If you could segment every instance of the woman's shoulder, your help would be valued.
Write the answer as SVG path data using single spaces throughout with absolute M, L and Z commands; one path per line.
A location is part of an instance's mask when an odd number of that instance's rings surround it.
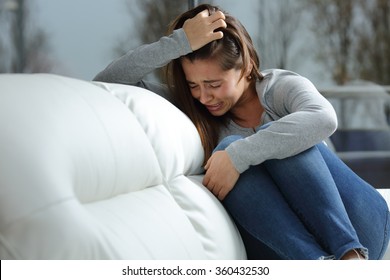
M 274 92 L 275 87 L 282 91 L 288 91 L 294 88 L 299 87 L 309 87 L 312 91 L 313 84 L 306 78 L 295 72 L 289 70 L 279 69 L 269 69 L 261 71 L 264 77 L 257 85 L 257 89 L 259 94 L 263 95 Z
M 317 91 L 314 85 L 306 78 L 302 76 L 295 72 L 287 70 L 279 69 L 269 69 L 261 72 L 265 78 L 263 80 L 259 81 L 256 87 L 259 97 L 262 103 L 270 106 L 276 102 L 278 103 L 282 103 L 289 98 L 293 98 L 296 94 L 304 92 L 310 92 Z
M 282 69 L 269 69 L 261 71 L 262 76 L 263 74 L 263 79 L 258 82 L 256 86 L 256 89 L 260 99 L 264 101 L 265 96 L 273 93 L 275 89 L 275 86 L 279 86 L 283 84 L 285 84 L 286 78 L 296 76 L 300 76 L 294 72 Z
M 295 72 L 289 70 L 279 69 L 267 69 L 260 72 L 262 73 L 264 78 L 262 82 L 269 82 L 271 81 L 275 83 L 281 81 L 280 77 L 281 78 L 287 78 L 291 77 L 298 78 L 303 78 L 302 76 Z

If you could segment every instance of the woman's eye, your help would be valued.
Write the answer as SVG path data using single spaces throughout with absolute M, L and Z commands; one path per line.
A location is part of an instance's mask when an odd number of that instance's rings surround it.
M 210 87 L 213 88 L 218 88 L 222 85 L 220 84 L 210 84 Z

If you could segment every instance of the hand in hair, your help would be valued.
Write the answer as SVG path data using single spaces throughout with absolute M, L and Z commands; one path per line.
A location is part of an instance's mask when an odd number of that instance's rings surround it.
M 192 50 L 194 51 L 215 40 L 221 39 L 223 36 L 223 31 L 215 31 L 216 29 L 221 28 L 226 28 L 225 16 L 220 10 L 210 15 L 208 11 L 204 10 L 196 15 L 196 16 L 185 21 L 183 27 L 189 42 Z
M 205 166 L 206 172 L 205 177 L 204 175 L 203 183 L 218 199 L 223 200 L 226 196 L 233 188 L 237 181 L 240 175 L 232 163 L 229 156 L 226 151 L 217 151 L 210 157 Z

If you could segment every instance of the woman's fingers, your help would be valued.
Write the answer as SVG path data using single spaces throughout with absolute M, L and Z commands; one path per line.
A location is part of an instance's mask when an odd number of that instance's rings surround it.
M 228 154 L 224 151 L 216 151 L 210 158 L 205 166 L 206 172 L 203 180 L 203 184 L 217 197 L 222 201 L 226 196 L 232 189 L 237 181 L 240 175 L 232 163 Z
M 225 16 L 221 11 L 217 11 L 219 12 L 216 12 L 211 15 L 210 14 L 208 18 L 210 21 L 210 29 L 212 32 L 212 36 L 213 40 L 217 40 L 222 38 L 223 36 L 223 32 L 221 31 L 214 31 L 217 29 L 222 28 L 226 28 L 227 26 L 226 22 L 225 21 Z
M 208 10 L 205 10 L 197 14 L 194 18 L 186 20 L 183 26 L 185 32 L 192 49 L 194 51 L 215 40 L 221 39 L 223 36 L 223 32 L 219 31 L 215 32 L 216 29 L 221 28 L 226 28 L 225 15 L 219 11 L 211 15 L 210 16 Z
M 216 12 L 208 16 L 208 18 L 212 21 L 210 22 L 215 22 L 220 20 L 224 21 L 225 20 L 225 16 L 221 11 L 217 11 L 219 12 Z M 206 12 L 208 13 L 207 9 Z

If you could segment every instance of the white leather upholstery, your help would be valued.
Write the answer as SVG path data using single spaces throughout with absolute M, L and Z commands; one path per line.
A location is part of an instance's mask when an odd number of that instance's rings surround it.
M 49 74 L 1 74 L 0 82 L 0 259 L 242 259 L 246 257 L 241 239 L 232 221 L 217 199 L 201 185 L 202 147 L 196 130 L 188 118 L 164 99 L 143 89 L 121 85 L 88 82 Z M 381 190 L 390 204 L 390 190 Z M 390 259 L 389 249 L 385 258 Z
M 5 75 L 0 76 L 0 259 L 237 259 L 245 258 L 245 251 L 236 228 L 219 202 L 200 183 L 201 164 L 203 160 L 201 143 L 195 128 L 186 116 L 161 97 L 142 89 L 128 86 L 93 83 L 47 74 Z

